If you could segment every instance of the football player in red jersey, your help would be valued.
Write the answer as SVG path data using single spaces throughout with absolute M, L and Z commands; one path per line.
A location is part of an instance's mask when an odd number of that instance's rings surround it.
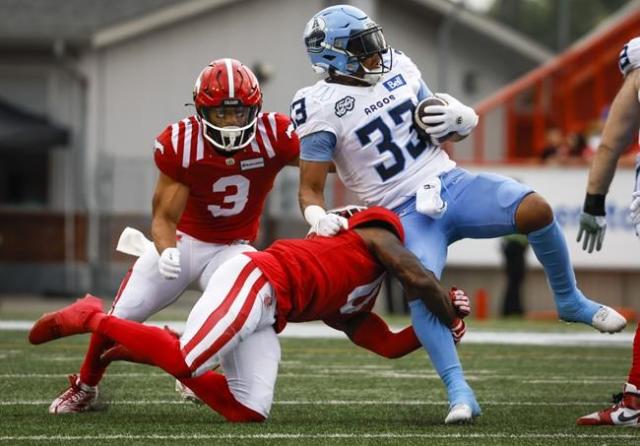
M 230 421 L 262 421 L 269 415 L 281 351 L 276 334 L 289 322 L 320 320 L 345 333 L 356 344 L 386 357 L 400 357 L 421 347 L 411 326 L 398 333 L 391 332 L 385 322 L 371 311 L 386 270 L 399 279 L 409 300 L 422 298 L 429 309 L 451 328 L 454 340 L 458 341 L 466 329 L 461 318 L 469 312 L 468 299 L 459 289 L 447 294 L 437 280 L 403 244 L 404 233 L 399 218 L 391 211 L 377 207 L 354 214 L 348 221 L 349 229 L 333 237 L 313 236 L 304 240 L 280 240 L 262 252 L 246 252 L 231 259 L 216 270 L 203 294 L 192 310 L 181 339 L 166 330 L 104 314 L 100 299 L 90 295 L 63 309 L 43 316 L 33 327 L 29 335 L 30 343 L 39 344 L 61 337 L 90 331 L 101 335 L 128 351 L 128 359 L 157 366 L 174 376 L 194 392 L 197 397 Z M 222 365 L 225 375 L 212 371 L 218 365 Z
M 618 165 L 618 161 L 627 148 L 637 137 L 640 126 L 640 37 L 635 37 L 624 46 L 619 55 L 619 67 L 625 79 L 613 101 L 603 130 L 602 137 L 590 170 L 577 241 L 580 242 L 583 236 L 582 247 L 590 253 L 601 249 L 606 231 L 607 224 L 605 200 Z M 614 404 L 604 409 L 580 417 L 577 421 L 577 425 L 595 425 L 640 427 L 640 322 L 636 326 L 633 344 L 631 368 L 621 394 L 614 397 Z M 635 228 L 636 236 L 640 237 L 640 155 L 636 157 L 635 182 L 630 205 L 630 219 Z
M 203 290 L 213 272 L 225 261 L 242 252 L 255 250 L 250 244 L 256 237 L 263 205 L 278 173 L 285 165 L 297 165 L 300 144 L 287 115 L 276 113 L 261 113 L 262 95 L 257 79 L 251 70 L 237 60 L 227 58 L 212 61 L 198 76 L 193 94 L 197 113 L 167 127 L 155 140 L 154 159 L 160 172 L 153 199 L 152 233 L 155 247 L 151 247 L 136 261 L 123 281 L 112 306 L 111 313 L 123 319 L 142 321 L 174 302 L 191 283 Z M 79 375 L 70 375 L 70 387 L 59 395 L 48 408 L 53 414 L 79 412 L 89 409 L 97 398 L 97 386 L 105 371 L 98 359 L 111 342 L 97 333 L 92 338 Z

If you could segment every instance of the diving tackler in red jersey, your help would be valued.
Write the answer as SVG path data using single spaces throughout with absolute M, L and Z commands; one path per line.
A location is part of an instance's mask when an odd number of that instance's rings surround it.
M 304 240 L 280 240 L 263 252 L 247 252 L 234 257 L 218 268 L 188 318 L 185 331 L 179 340 L 168 331 L 102 313 L 100 299 L 89 296 L 59 311 L 45 315 L 32 328 L 28 339 L 35 345 L 61 337 L 91 331 L 119 344 L 120 357 L 157 366 L 176 377 L 199 398 L 230 421 L 261 421 L 267 417 L 272 403 L 280 352 L 277 335 L 287 323 L 320 320 L 345 333 L 356 344 L 385 357 L 396 358 L 418 349 L 420 345 L 411 326 L 397 333 L 391 332 L 385 322 L 371 311 L 386 271 L 399 278 L 408 300 L 421 299 L 458 337 L 465 333 L 463 318 L 468 309 L 468 300 L 461 291 L 452 291 L 451 295 L 442 289 L 434 275 L 423 267 L 419 260 L 403 246 L 404 233 L 398 217 L 390 211 L 377 207 L 353 214 L 348 220 L 349 229 L 332 238 L 314 235 Z M 225 376 L 211 370 L 221 364 Z

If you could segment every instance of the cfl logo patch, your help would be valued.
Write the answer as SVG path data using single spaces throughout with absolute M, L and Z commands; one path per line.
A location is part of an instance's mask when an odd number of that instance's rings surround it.
M 347 114 L 348 112 L 353 110 L 355 105 L 355 98 L 351 96 L 346 96 L 340 100 L 335 103 L 335 112 L 336 116 L 341 117 Z

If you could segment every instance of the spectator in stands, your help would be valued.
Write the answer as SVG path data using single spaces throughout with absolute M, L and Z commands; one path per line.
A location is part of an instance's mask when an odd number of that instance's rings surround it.
M 563 133 L 558 127 L 551 127 L 546 134 L 546 143 L 541 155 L 541 161 L 546 164 L 564 164 L 569 155 L 569 149 L 565 142 Z

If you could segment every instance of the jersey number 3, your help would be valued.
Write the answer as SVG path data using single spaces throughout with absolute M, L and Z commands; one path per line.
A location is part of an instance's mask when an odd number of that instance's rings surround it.
M 212 192 L 226 192 L 230 190 L 235 192 L 224 196 L 223 203 L 229 205 L 233 205 L 230 207 L 223 207 L 219 205 L 208 205 L 208 209 L 214 217 L 225 217 L 238 214 L 243 211 L 247 203 L 248 199 L 250 181 L 245 177 L 241 175 L 231 175 L 233 176 L 223 177 L 217 180 L 213 185 Z

